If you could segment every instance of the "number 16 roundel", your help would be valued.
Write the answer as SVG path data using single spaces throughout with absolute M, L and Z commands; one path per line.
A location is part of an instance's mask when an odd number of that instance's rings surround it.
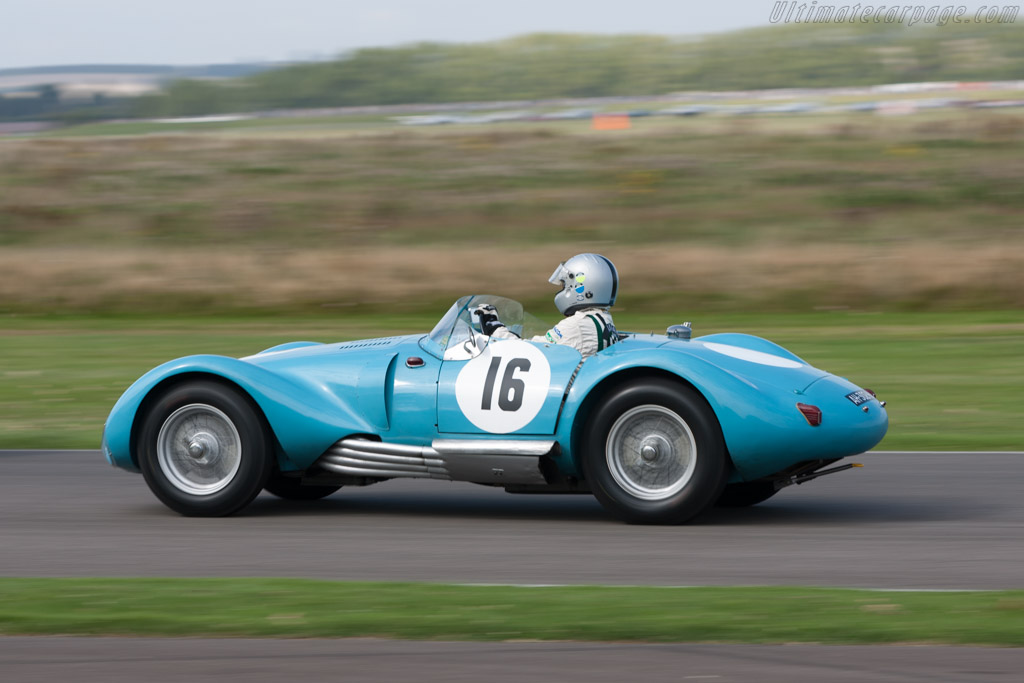
M 538 347 L 525 341 L 505 340 L 490 343 L 481 355 L 469 361 L 457 377 L 455 389 L 459 408 L 472 424 L 484 431 L 492 433 L 510 433 L 523 428 L 535 418 L 541 409 L 547 396 L 551 373 L 547 359 Z

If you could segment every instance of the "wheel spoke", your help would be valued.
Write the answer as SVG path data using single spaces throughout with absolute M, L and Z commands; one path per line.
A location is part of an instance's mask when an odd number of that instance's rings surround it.
M 238 430 L 226 414 L 214 406 L 196 403 L 181 407 L 168 416 L 161 427 L 157 439 L 157 459 L 160 467 L 169 482 L 180 491 L 193 495 L 211 495 L 223 489 L 232 481 L 241 464 L 241 441 Z
M 690 428 L 682 418 L 674 412 L 660 405 L 651 404 L 634 407 L 622 414 L 612 426 L 606 441 L 606 460 L 612 477 L 623 490 L 637 498 L 654 501 L 666 499 L 681 491 L 693 476 L 697 460 L 696 443 Z

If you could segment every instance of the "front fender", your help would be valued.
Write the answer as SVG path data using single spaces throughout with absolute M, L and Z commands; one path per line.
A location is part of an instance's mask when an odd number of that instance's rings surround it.
M 345 398 L 333 393 L 323 384 L 300 377 L 284 377 L 262 367 L 234 358 L 212 355 L 197 355 L 174 360 L 149 371 L 127 389 L 114 406 L 104 426 L 103 453 L 111 465 L 138 472 L 138 463 L 132 440 L 133 433 L 140 416 L 139 409 L 145 399 L 153 390 L 174 377 L 189 374 L 203 374 L 221 378 L 237 385 L 251 397 L 263 412 L 277 440 L 281 467 L 288 469 L 303 469 L 342 436 L 351 433 L 365 433 L 373 430 Z

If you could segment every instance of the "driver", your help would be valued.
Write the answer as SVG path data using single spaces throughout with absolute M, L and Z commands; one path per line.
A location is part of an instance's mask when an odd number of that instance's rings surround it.
M 614 264 L 606 257 L 591 252 L 575 256 L 559 265 L 549 279 L 551 283 L 561 286 L 561 290 L 554 298 L 555 305 L 565 318 L 543 336 L 534 337 L 531 341 L 569 345 L 576 349 L 585 359 L 619 340 L 608 308 L 615 303 L 618 286 L 618 275 Z M 499 320 L 496 309 L 489 304 L 476 308 L 482 332 L 496 339 L 519 338 Z

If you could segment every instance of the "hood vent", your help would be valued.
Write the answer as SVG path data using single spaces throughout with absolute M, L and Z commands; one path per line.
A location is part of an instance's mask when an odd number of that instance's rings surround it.
M 346 342 L 338 345 L 337 350 L 346 350 L 373 347 L 385 347 L 394 345 L 401 337 L 390 337 L 386 338 L 381 338 L 355 341 L 351 342 Z

